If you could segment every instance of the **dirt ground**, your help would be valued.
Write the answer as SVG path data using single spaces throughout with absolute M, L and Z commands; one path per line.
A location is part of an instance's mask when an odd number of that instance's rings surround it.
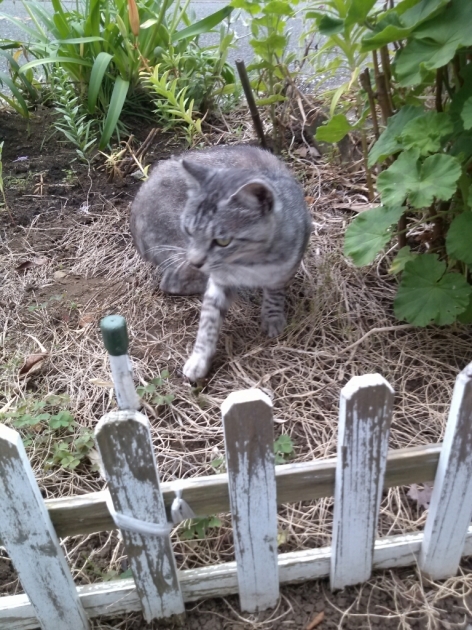
M 52 134 L 50 112 L 43 109 L 28 125 L 15 115 L 0 111 L 0 139 L 4 139 L 3 174 L 9 212 L 0 212 L 1 273 L 4 278 L 0 299 L 0 319 L 4 318 L 1 366 L 0 411 L 24 398 L 67 392 L 77 423 L 91 429 L 103 414 L 114 406 L 107 361 L 98 334 L 98 321 L 106 314 L 120 312 L 126 316 L 131 338 L 130 352 L 138 381 L 143 385 L 166 368 L 170 373 L 163 392 L 175 396 L 171 406 L 147 406 L 162 480 L 213 473 L 224 448 L 218 410 L 226 395 L 236 389 L 259 386 L 274 400 L 276 435 L 289 434 L 295 447 L 289 461 L 305 461 L 335 454 L 339 390 L 353 375 L 379 371 L 397 391 L 390 447 L 395 448 L 441 441 L 455 377 L 472 358 L 472 331 L 465 327 L 415 329 L 393 319 L 392 304 L 396 281 L 388 274 L 388 255 L 367 269 L 357 270 L 342 256 L 342 237 L 355 205 L 366 205 L 365 181 L 359 171 L 314 159 L 296 142 L 285 156 L 304 185 L 316 228 L 304 266 L 290 289 L 288 301 L 290 325 L 279 340 L 269 342 L 259 333 L 260 296 L 244 294 L 228 316 L 211 376 L 200 391 L 188 386 L 180 371 L 194 339 L 199 313 L 199 298 L 167 298 L 156 289 L 151 268 L 140 261 L 132 247 L 128 227 L 129 205 L 140 183 L 130 175 L 110 177 L 100 157 L 88 167 L 75 161 L 75 153 Z M 436 585 L 423 581 L 414 568 L 376 574 L 368 584 L 331 594 L 327 580 L 282 588 L 278 609 L 256 615 L 241 615 L 236 596 L 189 605 L 185 628 L 206 630 L 256 628 L 309 628 L 318 617 L 317 628 L 428 629 L 468 628 L 472 621 L 472 565 L 465 560 L 457 577 Z M 77 584 L 112 578 L 127 570 L 126 556 L 116 532 L 63 540 Z M 280 508 L 281 553 L 330 544 L 332 498 Z M 41 448 L 28 451 L 44 497 L 66 496 L 103 489 L 104 482 L 89 459 L 73 470 L 45 469 Z M 181 569 L 234 559 L 229 515 L 221 515 L 222 527 L 209 531 L 204 541 L 176 539 L 174 548 Z M 379 525 L 379 536 L 415 531 L 425 525 L 426 510 L 408 497 L 408 488 L 396 488 L 384 495 Z M 158 132 L 145 158 L 150 163 L 180 151 L 182 145 L 176 135 Z M 114 620 L 94 620 L 93 627 L 131 630 L 166 627 L 162 622 L 147 625 L 138 614 Z M 217 121 L 210 130 L 212 143 L 253 140 L 249 121 L 243 117 L 238 138 Z M 0 593 L 22 592 L 7 555 L 0 551 Z M 49 356 L 38 371 L 22 379 L 18 373 L 24 359 L 43 345 Z M 139 147 L 151 129 L 136 124 L 133 148 Z

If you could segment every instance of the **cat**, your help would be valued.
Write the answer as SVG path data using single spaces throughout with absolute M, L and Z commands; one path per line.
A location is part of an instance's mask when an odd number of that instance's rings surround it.
M 263 288 L 262 329 L 270 338 L 279 335 L 286 325 L 284 309 L 285 287 L 297 270 L 307 246 L 311 230 L 311 220 L 305 202 L 303 189 L 295 180 L 286 166 L 273 154 L 253 146 L 222 146 L 188 152 L 181 157 L 160 162 L 140 188 L 132 205 L 130 223 L 134 243 L 141 256 L 158 267 L 161 274 L 160 288 L 166 293 L 179 295 L 204 294 L 198 332 L 193 351 L 183 369 L 184 375 L 192 382 L 205 377 L 210 369 L 222 323 L 239 287 Z

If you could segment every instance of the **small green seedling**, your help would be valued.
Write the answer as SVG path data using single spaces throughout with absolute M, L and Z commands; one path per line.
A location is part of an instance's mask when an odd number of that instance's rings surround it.
M 25 447 L 34 445 L 36 452 L 42 444 L 46 450 L 46 458 L 45 467 L 50 468 L 58 465 L 70 469 L 77 467 L 94 446 L 93 432 L 78 425 L 69 409 L 63 409 L 71 403 L 69 397 L 63 393 L 58 395 L 49 395 L 45 399 L 37 401 L 25 399 L 15 408 L 0 414 L 0 420 L 8 421 L 13 427 L 20 429 Z
M 163 370 L 160 376 L 153 379 L 145 386 L 138 386 L 136 390 L 139 396 L 149 403 L 156 406 L 167 405 L 171 404 L 174 399 L 174 394 L 162 394 L 157 391 L 159 388 L 163 387 L 165 380 L 169 378 L 169 373 L 167 370 Z
M 181 540 L 205 539 L 208 529 L 217 527 L 221 527 L 222 524 L 220 519 L 215 516 L 196 518 L 184 522 L 184 530 L 180 535 Z
M 291 459 L 292 459 L 295 453 L 294 450 L 294 446 L 292 440 L 289 436 L 284 434 L 280 436 L 274 441 L 275 465 L 283 464 L 287 463 Z

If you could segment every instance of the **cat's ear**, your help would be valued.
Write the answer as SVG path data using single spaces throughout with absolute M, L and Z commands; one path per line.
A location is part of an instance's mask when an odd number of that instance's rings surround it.
M 275 198 L 272 188 L 265 182 L 258 180 L 254 180 L 242 186 L 237 192 L 232 195 L 232 198 L 251 208 L 251 209 L 258 210 L 263 214 L 268 214 L 273 210 Z
M 188 182 L 191 187 L 197 187 L 201 185 L 209 176 L 212 172 L 212 168 L 205 165 L 184 159 L 182 159 L 181 163 Z

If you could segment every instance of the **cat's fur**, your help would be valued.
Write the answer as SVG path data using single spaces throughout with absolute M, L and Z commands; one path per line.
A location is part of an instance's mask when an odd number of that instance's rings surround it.
M 161 290 L 173 294 L 204 293 L 199 329 L 193 353 L 184 366 L 184 374 L 192 381 L 205 376 L 210 368 L 222 322 L 234 298 L 237 287 L 258 287 L 263 289 L 262 328 L 271 337 L 278 335 L 285 327 L 284 300 L 285 286 L 295 273 L 300 263 L 309 239 L 311 223 L 304 199 L 303 190 L 280 160 L 268 152 L 249 146 L 227 146 L 187 152 L 183 159 L 175 158 L 161 162 L 140 189 L 131 208 L 131 230 L 135 244 L 142 257 L 158 266 L 162 273 Z

